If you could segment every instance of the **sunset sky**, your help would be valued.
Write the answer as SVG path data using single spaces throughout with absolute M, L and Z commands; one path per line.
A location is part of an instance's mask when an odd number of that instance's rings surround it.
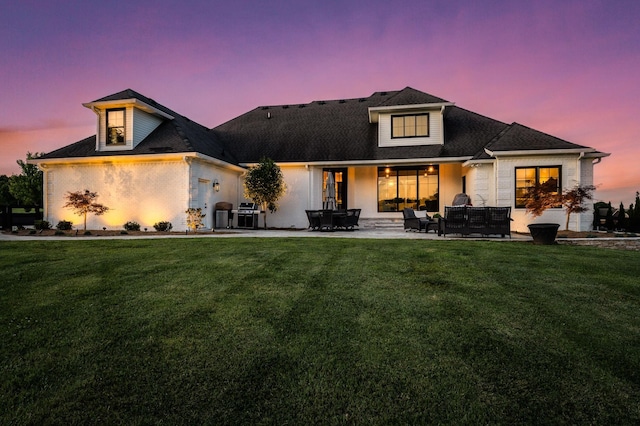
M 0 0 L 0 174 L 20 173 L 15 160 L 24 159 L 26 152 L 49 152 L 95 133 L 95 114 L 80 105 L 129 87 L 210 128 L 261 105 L 305 103 L 315 100 L 366 97 L 377 91 L 398 90 L 408 86 L 454 102 L 459 106 L 507 123 L 515 121 L 581 145 L 587 145 L 612 154 L 595 167 L 596 199 L 629 205 L 640 187 L 640 1 L 537 0 L 415 1 L 344 0 L 200 1 L 178 0 L 130 1 L 16 1 Z

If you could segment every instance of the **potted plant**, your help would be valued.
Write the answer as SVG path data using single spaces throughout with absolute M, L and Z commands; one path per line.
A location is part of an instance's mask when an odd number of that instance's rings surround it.
M 562 204 L 562 194 L 558 192 L 557 181 L 552 178 L 541 184 L 537 183 L 527 190 L 525 207 L 528 213 L 535 217 L 539 217 L 546 209 L 554 207 L 560 207 Z M 549 245 L 554 243 L 559 226 L 557 223 L 535 223 L 528 225 L 534 244 L 538 244 Z

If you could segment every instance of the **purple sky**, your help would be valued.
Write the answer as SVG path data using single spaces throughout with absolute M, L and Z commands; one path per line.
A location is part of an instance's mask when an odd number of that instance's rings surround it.
M 515 121 L 579 144 L 613 154 L 594 168 L 598 199 L 628 206 L 640 189 L 640 2 L 636 0 L 597 1 L 579 0 L 492 1 L 420 0 L 390 2 L 376 0 L 270 1 L 88 1 L 2 1 L 0 19 L 0 174 L 20 173 L 15 161 L 25 157 L 26 152 L 48 152 L 95 133 L 95 115 L 82 104 L 129 87 L 210 128 L 261 105 L 303 103 L 315 100 L 366 97 L 376 91 L 397 90 L 409 86 L 454 102 L 459 106 L 508 123 Z

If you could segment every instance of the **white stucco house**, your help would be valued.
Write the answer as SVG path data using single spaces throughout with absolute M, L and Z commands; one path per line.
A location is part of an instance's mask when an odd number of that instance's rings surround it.
M 464 109 L 443 99 L 408 87 L 400 91 L 377 92 L 362 98 L 316 101 L 309 103 L 258 107 L 215 128 L 207 128 L 130 89 L 82 105 L 95 112 L 96 134 L 33 160 L 44 172 L 44 218 L 54 224 L 61 220 L 79 221 L 71 211 L 63 208 L 66 193 L 88 189 L 99 194 L 99 201 L 112 209 L 106 215 L 88 217 L 88 229 L 120 229 L 126 221 L 135 221 L 150 229 L 158 221 L 171 221 L 175 230 L 186 230 L 186 208 L 201 207 L 207 212 L 205 227 L 213 227 L 213 206 L 220 201 L 232 202 L 236 206 L 243 201 L 242 175 L 245 169 L 265 157 L 273 159 L 282 169 L 288 190 L 277 211 L 268 217 L 268 226 L 282 228 L 307 228 L 305 209 L 322 209 L 323 189 L 328 172 L 335 176 L 338 208 L 360 208 L 360 223 L 400 220 L 402 208 L 408 207 L 433 213 L 442 212 L 458 193 L 467 193 L 475 206 L 511 206 L 513 219 L 512 230 L 527 232 L 526 225 L 534 221 L 524 210 L 524 194 L 528 186 L 554 178 L 560 189 L 580 184 L 593 184 L 594 166 L 609 154 L 563 140 L 516 123 L 507 124 Z M 592 222 L 592 212 L 571 216 L 571 229 L 589 230 Z M 564 211 L 550 208 L 536 221 L 564 223 Z

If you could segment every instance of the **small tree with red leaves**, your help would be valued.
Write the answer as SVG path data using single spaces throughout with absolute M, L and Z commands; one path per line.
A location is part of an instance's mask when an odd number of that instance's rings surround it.
M 87 214 L 91 213 L 97 216 L 101 215 L 107 212 L 109 208 L 94 201 L 98 198 L 97 192 L 92 192 L 86 189 L 84 192 L 80 191 L 74 192 L 68 192 L 65 198 L 67 201 L 64 207 L 71 209 L 75 212 L 74 213 L 84 218 L 84 230 L 86 231 Z
M 580 186 L 582 185 L 577 185 L 572 188 L 565 190 L 562 195 L 562 204 L 566 211 L 566 223 L 565 230 L 568 231 L 570 216 L 573 213 L 581 213 L 588 210 L 588 208 L 584 206 L 584 201 L 593 199 L 593 191 L 595 191 L 596 187 L 592 185 Z

